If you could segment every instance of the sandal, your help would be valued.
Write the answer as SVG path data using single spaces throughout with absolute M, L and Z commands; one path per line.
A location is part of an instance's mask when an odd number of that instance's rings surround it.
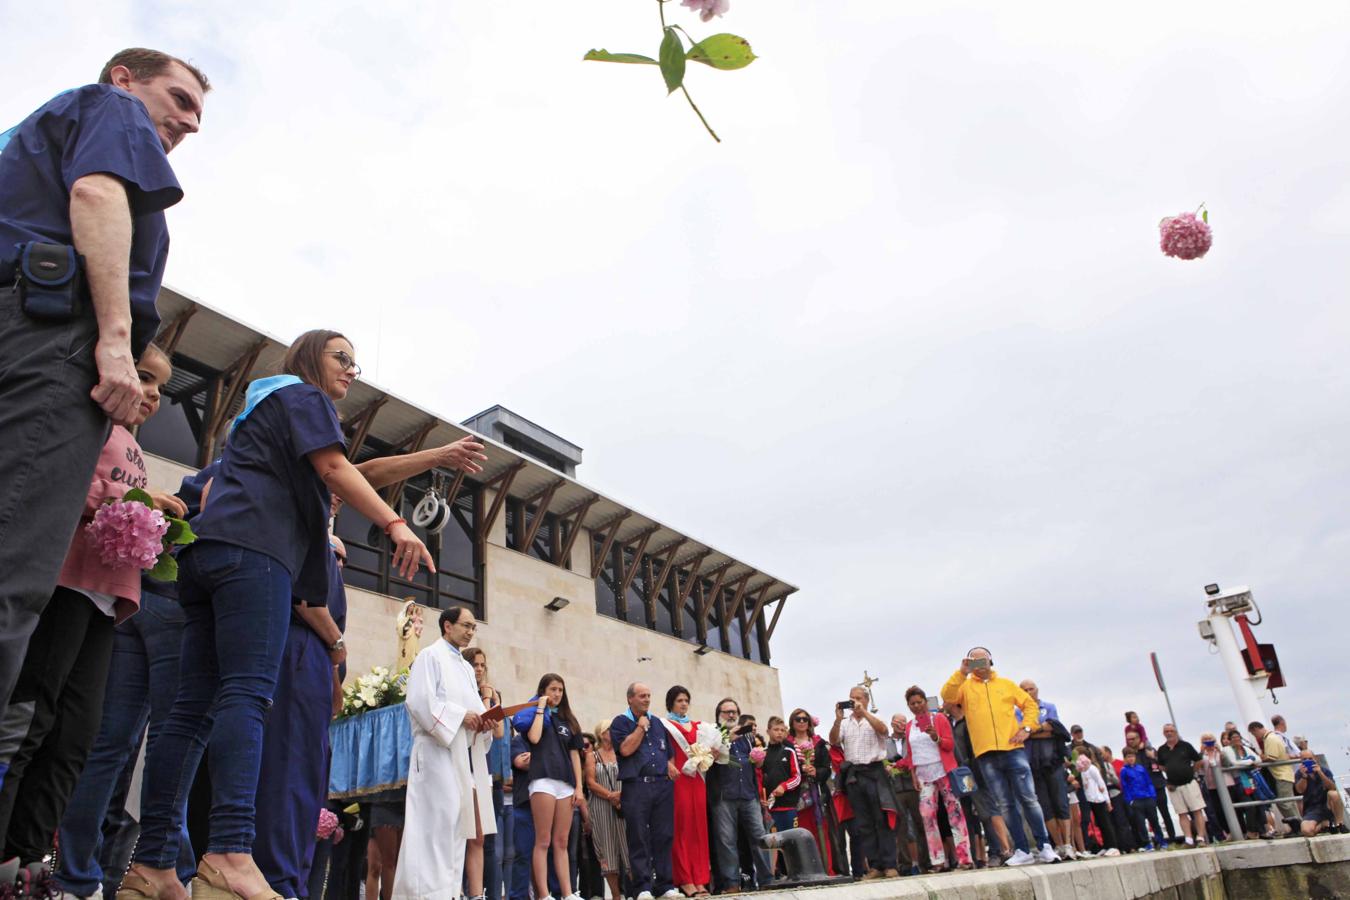
M 284 900 L 282 896 L 269 888 L 245 898 L 231 889 L 223 873 L 204 859 L 199 861 L 197 874 L 192 881 L 191 900 Z
M 159 900 L 160 894 L 158 888 L 143 875 L 133 869 L 128 869 L 115 895 L 115 900 Z

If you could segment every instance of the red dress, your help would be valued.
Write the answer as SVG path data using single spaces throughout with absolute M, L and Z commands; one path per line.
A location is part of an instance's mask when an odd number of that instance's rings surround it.
M 676 886 L 690 884 L 704 887 L 710 884 L 710 870 L 706 783 L 702 774 L 688 775 L 681 774 L 674 783 L 674 813 L 675 835 L 672 850 L 672 869 L 673 881 Z M 667 724 L 679 731 L 689 745 L 695 743 L 698 722 L 691 722 L 688 726 L 666 719 Z M 672 741 L 674 754 L 673 763 L 677 769 L 682 769 L 687 759 L 678 741 Z

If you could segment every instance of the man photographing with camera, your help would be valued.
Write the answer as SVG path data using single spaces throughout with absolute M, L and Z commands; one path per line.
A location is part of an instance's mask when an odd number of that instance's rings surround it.
M 763 814 L 759 802 L 755 767 L 749 762 L 754 723 L 742 716 L 737 701 L 729 697 L 719 701 L 716 710 L 716 724 L 727 736 L 732 765 L 714 765 L 706 774 L 714 824 L 715 872 L 721 893 L 738 893 L 742 885 L 741 866 L 738 849 L 742 835 L 749 846 L 754 870 L 755 886 L 767 887 L 773 879 L 768 857 L 760 842 L 764 834 Z
M 1028 737 L 1040 728 L 1040 711 L 1036 700 L 1013 681 L 996 675 L 988 648 L 976 647 L 967 652 L 959 668 L 941 688 L 941 698 L 946 703 L 960 703 L 964 709 L 972 745 L 978 764 L 1002 817 L 1008 822 L 1014 802 L 1020 809 L 1022 817 L 1031 829 L 1039 849 L 1032 854 L 1023 828 L 1009 828 L 1016 851 L 1005 863 L 1010 866 L 1026 865 L 1034 862 L 1059 862 L 1059 856 L 1051 844 L 1041 807 L 1038 801 L 1032 772 L 1024 745 Z M 1020 709 L 1022 716 L 1020 723 L 1015 711 Z
M 897 820 L 895 796 L 884 764 L 887 754 L 888 725 L 867 710 L 868 695 L 864 687 L 856 686 L 850 690 L 849 700 L 838 702 L 829 738 L 830 743 L 841 748 L 845 758 L 840 773 L 857 825 L 857 832 L 868 870 L 861 880 L 898 876 L 896 831 L 889 823 Z

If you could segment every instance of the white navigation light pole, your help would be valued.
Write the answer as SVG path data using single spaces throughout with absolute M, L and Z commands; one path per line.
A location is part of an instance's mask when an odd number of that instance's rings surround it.
M 1198 623 L 1200 636 L 1215 646 L 1222 661 L 1239 710 L 1240 726 L 1245 730 L 1246 724 L 1253 721 L 1267 721 L 1260 701 L 1270 675 L 1261 669 L 1254 675 L 1249 673 L 1231 623 L 1235 617 L 1254 611 L 1255 606 L 1250 589 L 1244 586 L 1221 591 L 1216 584 L 1205 587 L 1210 615 Z

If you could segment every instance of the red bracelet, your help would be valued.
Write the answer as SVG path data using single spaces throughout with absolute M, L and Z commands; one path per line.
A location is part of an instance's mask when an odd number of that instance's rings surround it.
M 384 533 L 388 536 L 391 530 L 395 525 L 406 524 L 406 519 L 399 517 L 401 518 L 396 518 L 387 524 L 384 529 Z

